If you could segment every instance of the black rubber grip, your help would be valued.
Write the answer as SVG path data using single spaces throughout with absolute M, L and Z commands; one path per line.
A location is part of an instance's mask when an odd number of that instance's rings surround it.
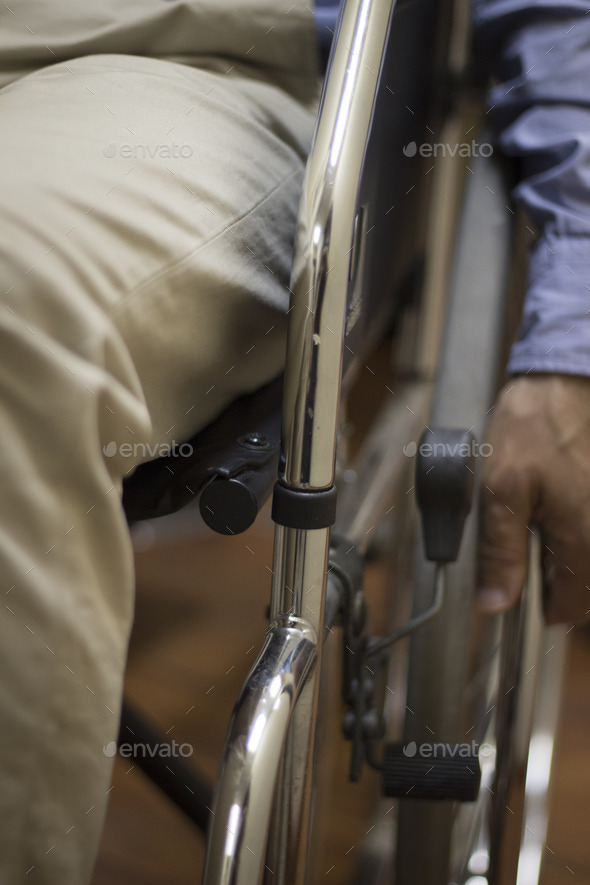
M 471 507 L 475 470 L 475 438 L 470 431 L 441 428 L 428 428 L 421 437 L 416 460 L 416 494 L 421 516 L 425 553 L 428 560 L 438 562 L 451 562 L 457 560 L 466 517 Z
M 474 754 L 468 744 L 447 744 L 437 743 L 417 745 L 412 742 L 407 744 L 397 743 L 388 743 L 385 748 L 383 783 L 385 795 L 391 797 L 434 800 L 447 800 L 474 801 L 478 795 L 481 778 L 481 771 L 477 754 Z

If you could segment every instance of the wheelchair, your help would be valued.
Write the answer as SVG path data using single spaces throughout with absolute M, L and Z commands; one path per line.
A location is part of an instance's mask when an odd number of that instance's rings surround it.
M 340 698 L 343 739 L 350 744 L 350 779 L 359 780 L 368 767 L 378 770 L 383 792 L 366 827 L 370 834 L 351 869 L 349 882 L 406 885 L 531 885 L 540 879 L 547 813 L 547 797 L 565 631 L 542 626 L 537 559 L 534 543 L 528 585 L 518 609 L 500 617 L 481 617 L 474 609 L 478 458 L 474 456 L 501 379 L 502 358 L 510 338 L 510 289 L 519 237 L 509 195 L 512 170 L 493 155 L 472 157 L 466 167 L 452 158 L 435 165 L 415 147 L 427 133 L 444 147 L 472 132 L 484 139 L 482 93 L 468 73 L 468 4 L 462 0 L 346 0 L 329 59 L 314 142 L 306 172 L 295 247 L 295 267 L 284 378 L 239 401 L 194 440 L 191 458 L 170 457 L 141 466 L 125 483 L 124 504 L 130 523 L 161 516 L 198 501 L 204 520 L 214 530 L 230 536 L 249 527 L 272 491 L 275 532 L 268 633 L 234 709 L 214 791 L 189 765 L 179 760 L 173 777 L 157 757 L 137 762 L 208 837 L 203 885 L 299 885 L 319 881 L 309 837 L 322 815 L 316 777 L 322 748 L 317 739 L 325 706 Z M 346 450 L 345 417 L 347 391 L 385 329 L 392 334 L 397 380 L 353 460 Z M 382 547 L 396 564 L 395 582 L 386 606 L 384 635 L 373 635 L 367 625 L 362 563 Z M 149 744 L 159 738 L 131 708 L 124 705 L 120 740 L 132 733 Z M 374 544 L 373 526 L 385 525 Z

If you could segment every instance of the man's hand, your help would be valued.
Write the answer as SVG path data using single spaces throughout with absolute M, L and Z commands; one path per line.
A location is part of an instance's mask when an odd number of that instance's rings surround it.
M 479 557 L 479 600 L 483 611 L 498 612 L 510 608 L 519 598 L 527 572 L 529 538 L 534 527 L 540 528 L 543 558 L 545 615 L 548 622 L 580 623 L 590 617 L 590 379 L 575 376 L 540 374 L 514 378 L 501 390 L 491 418 L 487 438 L 494 451 L 483 463 L 481 487 L 482 512 Z

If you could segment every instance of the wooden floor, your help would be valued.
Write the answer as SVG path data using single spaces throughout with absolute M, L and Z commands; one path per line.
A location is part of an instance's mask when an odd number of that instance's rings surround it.
M 263 514 L 254 531 L 232 538 L 220 537 L 183 521 L 157 537 L 147 526 L 138 538 L 137 567 L 137 613 L 130 650 L 126 684 L 127 694 L 169 737 L 193 746 L 195 759 L 206 774 L 214 776 L 229 715 L 241 684 L 264 637 L 271 562 L 271 533 L 269 517 Z M 196 885 L 203 861 L 203 839 L 133 766 L 132 761 L 117 759 L 107 818 L 93 885 Z M 549 836 L 543 885 L 590 884 L 590 694 L 588 688 L 590 669 L 590 632 L 573 630 L 568 668 L 567 691 L 561 723 Z M 370 772 L 362 786 L 347 784 L 345 777 L 322 820 L 329 823 L 321 838 L 316 881 L 327 879 L 334 885 L 345 885 L 354 866 L 365 811 L 370 805 L 375 782 Z M 346 748 L 342 742 L 340 755 L 328 757 L 332 764 L 346 770 Z

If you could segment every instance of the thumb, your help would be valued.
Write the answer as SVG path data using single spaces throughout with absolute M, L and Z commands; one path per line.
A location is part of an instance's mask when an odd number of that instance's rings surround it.
M 507 475 L 494 470 L 495 478 L 482 479 L 480 500 L 480 530 L 478 556 L 478 583 L 477 600 L 480 610 L 489 613 L 499 613 L 512 607 L 519 599 L 527 573 L 529 536 L 530 498 L 522 484 L 522 475 L 517 478 L 511 470 Z

